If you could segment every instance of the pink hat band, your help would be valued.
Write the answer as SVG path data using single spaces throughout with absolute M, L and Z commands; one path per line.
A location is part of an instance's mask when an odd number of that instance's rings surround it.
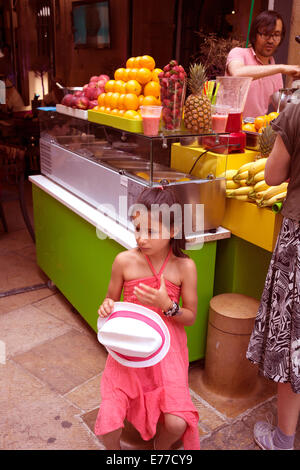
M 141 305 L 129 302 L 114 302 L 114 307 L 112 312 L 106 317 L 99 317 L 97 322 L 98 332 L 97 336 L 100 343 L 105 346 L 108 352 L 116 361 L 125 366 L 139 368 L 152 366 L 160 362 L 167 354 L 170 347 L 170 335 L 168 327 L 166 323 L 158 313 Z
M 159 349 L 156 351 L 151 355 L 147 357 L 147 359 L 151 359 L 157 355 L 162 349 L 165 343 L 165 336 L 161 328 L 153 320 L 142 315 L 137 313 L 124 311 L 120 311 L 113 313 L 108 319 L 108 321 L 112 319 L 120 317 L 131 318 L 142 321 L 150 326 L 156 330 L 161 337 L 162 339 L 162 343 Z M 123 355 L 112 349 L 118 356 L 123 358 L 129 361 L 143 361 L 146 359 L 133 356 L 127 356 Z

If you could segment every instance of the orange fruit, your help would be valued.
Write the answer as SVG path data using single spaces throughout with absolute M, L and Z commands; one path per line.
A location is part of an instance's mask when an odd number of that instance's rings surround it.
M 115 91 L 114 87 L 115 89 L 115 80 L 110 80 L 106 82 L 105 85 L 104 90 L 105 88 L 105 92 L 113 92 Z
M 104 106 L 100 106 L 98 110 L 100 112 L 105 112 L 105 106 L 103 105 Z
M 132 119 L 136 117 L 137 115 L 138 117 L 138 113 L 134 110 L 130 109 L 132 110 L 129 110 L 125 111 L 124 116 L 126 118 Z
M 129 80 L 129 74 L 130 68 L 126 68 L 123 76 L 123 79 L 125 82 Z
M 150 105 L 150 106 L 155 105 L 157 105 L 157 100 L 155 96 L 147 95 L 149 96 L 145 96 L 143 100 L 143 104 L 141 105 L 145 106 Z
M 126 84 L 126 92 L 129 93 L 133 93 L 137 95 L 137 96 L 141 93 L 142 89 L 141 85 L 140 84 L 137 80 L 129 80 Z
M 128 93 L 125 95 L 124 102 L 124 106 L 126 110 L 137 110 L 139 105 L 139 103 L 137 95 L 133 93 Z
M 110 114 L 111 112 L 111 107 L 107 107 L 109 106 L 105 107 L 105 113 Z
M 119 68 L 115 71 L 114 75 L 114 79 L 117 81 L 118 80 L 123 80 L 124 73 L 126 73 L 126 72 L 125 68 Z
M 277 118 L 279 114 L 278 112 L 272 112 L 267 115 L 268 121 L 269 122 Z
M 128 76 L 128 80 L 135 80 L 137 77 L 138 69 L 136 68 L 131 68 L 130 70 L 129 68 Z
M 135 56 L 134 67 L 135 68 L 141 68 L 141 61 L 142 57 L 141 56 L 137 56 L 136 58 Z
M 135 57 L 133 57 L 129 58 L 126 62 L 126 68 L 134 68 L 135 64 Z
M 151 95 L 156 97 L 157 99 L 160 95 L 160 87 L 159 83 L 151 80 L 144 86 L 144 95 L 147 96 Z
M 267 116 L 265 115 L 263 116 L 259 116 L 255 118 L 254 124 L 257 131 L 262 127 L 265 126 L 268 121 Z
M 105 99 L 106 93 L 102 93 L 98 96 L 98 100 L 97 98 L 99 106 L 101 106 L 105 105 Z
M 119 116 L 119 110 L 117 108 L 113 108 L 111 111 L 111 115 L 118 116 Z
M 142 56 L 139 62 L 140 63 L 140 67 L 144 67 L 147 68 L 152 71 L 155 67 L 155 61 L 152 56 L 147 55 L 143 55 L 145 56 Z
M 125 110 L 123 109 L 119 109 L 118 112 L 120 117 L 123 117 L 125 112 Z
M 122 93 L 126 93 L 126 82 L 122 80 L 117 80 L 115 83 L 115 88 L 114 86 L 115 92 Z
M 250 123 L 247 123 L 242 125 L 242 130 L 244 131 L 253 132 L 257 132 L 254 124 Z
M 113 92 L 109 92 L 107 93 L 106 94 L 105 99 L 105 103 L 104 103 L 106 107 L 110 107 L 111 99 L 111 98 L 113 94 Z
M 143 105 L 144 95 L 143 96 L 142 94 L 138 96 L 139 104 L 139 106 L 142 106 Z
M 124 93 L 122 94 L 120 94 L 119 97 L 117 107 L 120 109 L 124 109 L 125 105 L 124 106 L 124 101 L 126 94 Z
M 110 107 L 113 108 L 117 108 L 118 106 L 118 102 L 120 94 L 121 93 L 116 92 L 114 93 L 113 93 L 110 99 Z
M 140 84 L 144 84 L 143 85 L 151 81 L 152 77 L 152 73 L 149 69 L 145 68 L 140 68 L 138 70 L 136 78 Z
M 158 77 L 159 73 L 163 72 L 163 70 L 159 68 L 155 68 L 152 72 L 152 80 L 158 82 L 159 82 L 159 78 Z

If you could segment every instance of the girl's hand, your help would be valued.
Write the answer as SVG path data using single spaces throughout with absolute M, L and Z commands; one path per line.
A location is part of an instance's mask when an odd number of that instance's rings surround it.
M 99 316 L 104 318 L 108 316 L 112 311 L 114 307 L 114 302 L 112 299 L 108 298 L 106 298 L 101 305 L 98 310 L 98 312 Z
M 165 311 L 172 307 L 173 303 L 168 294 L 165 283 L 164 277 L 162 274 L 160 288 L 158 289 L 153 288 L 142 283 L 138 286 L 134 288 L 134 293 L 139 301 L 143 304 L 147 304 L 158 308 Z

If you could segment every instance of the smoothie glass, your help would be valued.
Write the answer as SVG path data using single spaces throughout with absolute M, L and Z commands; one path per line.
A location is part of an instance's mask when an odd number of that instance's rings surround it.
M 226 132 L 225 131 L 226 127 L 230 108 L 229 106 L 214 105 L 213 107 L 212 105 L 212 128 L 213 132 L 218 133 Z
M 143 124 L 143 127 L 144 135 L 150 136 L 154 136 L 158 135 L 162 106 L 158 106 L 153 105 L 155 106 L 142 106 L 140 107 Z

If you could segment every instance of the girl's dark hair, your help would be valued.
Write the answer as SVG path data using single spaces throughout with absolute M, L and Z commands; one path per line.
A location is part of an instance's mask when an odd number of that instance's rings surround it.
M 277 45 L 280 45 L 284 39 L 286 30 L 282 16 L 278 13 L 272 10 L 267 10 L 260 13 L 253 21 L 251 25 L 249 37 L 252 47 L 256 47 L 255 46 L 257 35 L 257 33 L 261 32 L 272 33 L 276 26 L 276 21 L 279 19 L 282 23 L 282 34 L 280 43 Z
M 160 204 L 165 204 L 170 207 L 174 204 L 180 204 L 176 198 L 175 194 L 170 188 L 162 187 L 151 187 L 143 190 L 138 197 L 135 204 L 141 204 L 145 206 L 148 211 L 150 211 L 153 204 L 162 205 Z M 189 257 L 181 250 L 184 250 L 186 242 L 184 232 L 184 217 L 182 217 L 182 223 L 180 237 L 178 238 L 171 238 L 170 242 L 174 255 L 178 257 L 185 258 Z M 174 228 L 174 213 L 175 212 L 171 211 L 170 216 L 170 223 Z M 161 213 L 160 215 L 160 221 L 161 219 Z

